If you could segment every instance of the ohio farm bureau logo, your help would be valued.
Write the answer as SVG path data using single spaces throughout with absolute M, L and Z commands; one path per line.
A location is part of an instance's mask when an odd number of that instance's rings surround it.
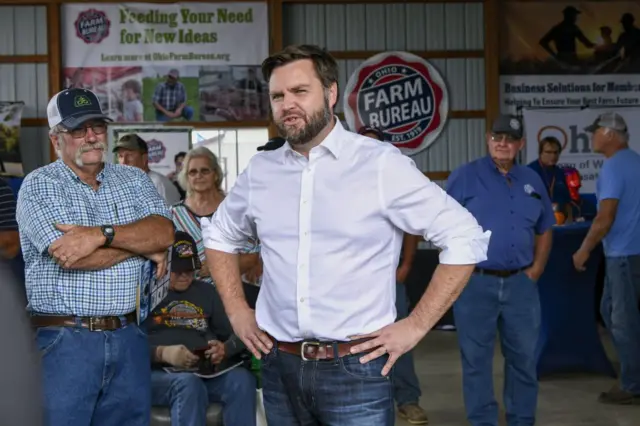
M 445 126 L 448 113 L 448 94 L 443 78 L 433 66 L 418 56 L 405 52 L 385 52 L 374 56 L 366 61 L 351 75 L 345 91 L 344 102 L 345 117 L 350 128 L 356 131 L 364 125 L 381 128 L 387 139 L 407 155 L 413 155 L 425 149 L 435 141 Z
M 79 13 L 78 17 L 74 23 L 77 37 L 81 39 L 88 44 L 98 44 L 109 35 L 110 25 L 110 21 L 105 12 L 94 9 L 90 9 Z
M 152 140 L 147 141 L 148 151 L 148 159 L 149 163 L 160 163 L 165 158 L 166 154 L 166 149 L 163 142 L 159 140 L 155 139 L 150 139 Z

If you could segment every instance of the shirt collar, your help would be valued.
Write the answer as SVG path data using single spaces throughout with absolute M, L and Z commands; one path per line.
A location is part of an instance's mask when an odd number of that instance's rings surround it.
M 338 117 L 334 116 L 335 124 L 331 131 L 320 144 L 319 146 L 313 148 L 313 150 L 319 149 L 322 150 L 326 150 L 333 155 L 335 159 L 339 158 L 344 146 L 345 135 L 346 131 L 342 125 Z M 295 155 L 295 152 L 288 142 L 284 144 L 284 148 L 281 160 L 284 162 L 288 155 Z
M 485 158 L 485 162 L 488 168 L 489 168 L 496 173 L 502 176 L 505 176 L 498 168 L 493 160 L 489 154 Z M 515 161 L 512 167 L 506 174 L 507 177 L 517 180 L 519 176 L 518 169 L 519 165 Z
M 76 181 L 81 182 L 79 177 L 68 165 L 64 163 L 62 159 L 58 159 L 55 163 L 60 170 L 68 177 Z M 97 178 L 97 182 L 103 182 L 108 169 L 110 169 L 114 166 L 112 164 L 105 162 L 102 170 L 98 173 Z

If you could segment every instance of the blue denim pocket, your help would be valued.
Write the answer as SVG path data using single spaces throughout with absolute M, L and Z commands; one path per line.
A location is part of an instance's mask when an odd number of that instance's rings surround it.
M 41 352 L 41 355 L 44 356 L 52 351 L 59 343 L 67 330 L 65 327 L 41 327 L 36 330 L 36 341 L 38 348 Z
M 382 370 L 388 359 L 388 355 L 385 355 L 363 364 L 359 359 L 366 355 L 364 354 L 350 355 L 340 358 L 340 365 L 343 372 L 350 376 L 360 380 L 381 381 L 385 381 L 390 379 L 390 375 L 386 376 L 382 376 Z

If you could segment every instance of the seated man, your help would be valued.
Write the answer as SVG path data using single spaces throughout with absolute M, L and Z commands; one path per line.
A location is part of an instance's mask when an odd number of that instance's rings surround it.
M 225 426 L 256 426 L 256 380 L 250 371 L 240 366 L 214 378 L 203 379 L 190 372 L 166 372 L 163 367 L 186 369 L 196 366 L 200 359 L 194 352 L 199 349 L 207 348 L 204 356 L 214 367 L 238 357 L 245 349 L 244 344 L 234 335 L 217 292 L 212 285 L 193 279 L 193 271 L 200 269 L 195 242 L 189 234 L 178 230 L 172 250 L 170 288 L 168 295 L 154 310 L 145 321 L 148 334 L 152 360 L 152 406 L 170 406 L 172 426 L 202 426 L 206 424 L 206 411 L 211 402 L 223 403 L 223 418 Z

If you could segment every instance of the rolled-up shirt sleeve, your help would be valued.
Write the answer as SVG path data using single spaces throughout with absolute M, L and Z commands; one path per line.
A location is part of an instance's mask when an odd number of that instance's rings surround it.
M 388 218 L 395 226 L 409 234 L 420 235 L 442 250 L 440 254 L 440 263 L 454 265 L 476 264 L 487 259 L 487 253 L 491 232 L 484 231 L 470 212 L 417 169 L 414 162 L 408 157 L 403 155 L 398 151 L 391 151 L 382 157 L 379 172 L 380 200 Z
M 255 225 L 251 212 L 251 187 L 250 180 L 251 164 L 239 175 L 232 189 L 220 205 L 211 219 L 201 218 L 201 224 L 203 243 L 205 248 L 231 253 L 243 252 L 246 248 L 249 240 L 256 238 Z

